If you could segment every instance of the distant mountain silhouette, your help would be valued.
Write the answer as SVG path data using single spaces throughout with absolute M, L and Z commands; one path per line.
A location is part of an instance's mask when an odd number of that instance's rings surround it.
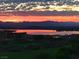
M 79 30 L 79 22 L 61 22 L 49 21 L 45 21 L 43 22 L 21 22 L 17 23 L 9 22 L 0 22 L 0 29 L 43 29 L 56 30 L 61 30 L 59 31 L 64 30 Z

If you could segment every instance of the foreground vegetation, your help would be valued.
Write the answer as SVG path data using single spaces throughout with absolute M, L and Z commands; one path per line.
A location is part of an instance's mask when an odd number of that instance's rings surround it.
M 53 38 L 48 38 L 45 40 L 41 40 L 41 41 L 37 39 L 43 39 L 41 38 L 45 39 L 43 37 L 39 38 L 35 38 L 38 40 L 27 41 L 23 41 L 15 40 L 4 41 L 0 42 L 0 59 L 79 59 L 79 50 L 78 52 L 79 48 L 79 36 L 77 35 L 73 35 L 69 36 L 60 36 Z

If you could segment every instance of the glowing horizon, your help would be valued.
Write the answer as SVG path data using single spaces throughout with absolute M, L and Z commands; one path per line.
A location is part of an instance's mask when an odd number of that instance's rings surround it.
M 0 21 L 5 22 L 24 22 L 25 21 L 30 22 L 34 22 L 47 21 L 52 21 L 65 22 L 79 22 L 79 16 L 0 16 Z M 39 33 L 40 35 L 40 33 L 44 34 L 48 34 L 49 35 L 51 33 L 56 32 L 56 29 L 55 31 L 51 30 L 18 30 L 16 31 L 17 33 L 26 32 L 30 34 Z
M 5 22 L 22 22 L 26 21 L 30 22 L 34 22 L 47 21 L 49 20 L 52 21 L 65 22 L 79 22 L 79 15 L 75 16 L 0 16 L 0 21 Z

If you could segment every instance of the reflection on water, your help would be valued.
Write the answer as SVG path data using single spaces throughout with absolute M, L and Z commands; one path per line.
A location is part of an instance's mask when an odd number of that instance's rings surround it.
M 18 33 L 26 32 L 27 34 L 36 35 L 66 35 L 75 34 L 79 34 L 79 31 L 62 31 L 50 30 L 16 30 L 17 34 Z
M 26 33 L 32 35 L 68 35 L 75 34 L 79 34 L 79 31 L 63 31 L 51 30 L 37 30 L 27 29 L 29 30 L 23 29 L 0 29 L 0 31 L 6 31 L 19 33 Z
M 56 30 L 16 30 L 17 33 L 26 32 L 28 34 L 37 34 L 46 35 L 44 34 L 49 35 L 52 33 L 56 32 Z

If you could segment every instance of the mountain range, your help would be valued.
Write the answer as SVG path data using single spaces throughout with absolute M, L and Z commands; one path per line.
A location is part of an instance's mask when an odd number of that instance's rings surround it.
M 19 23 L 13 22 L 0 22 L 0 29 L 44 29 L 55 30 L 62 31 L 67 30 L 65 31 L 69 30 L 68 31 L 74 30 L 72 31 L 78 31 L 79 29 L 79 22 L 61 22 L 49 21 L 46 21 L 42 22 L 17 22 Z

